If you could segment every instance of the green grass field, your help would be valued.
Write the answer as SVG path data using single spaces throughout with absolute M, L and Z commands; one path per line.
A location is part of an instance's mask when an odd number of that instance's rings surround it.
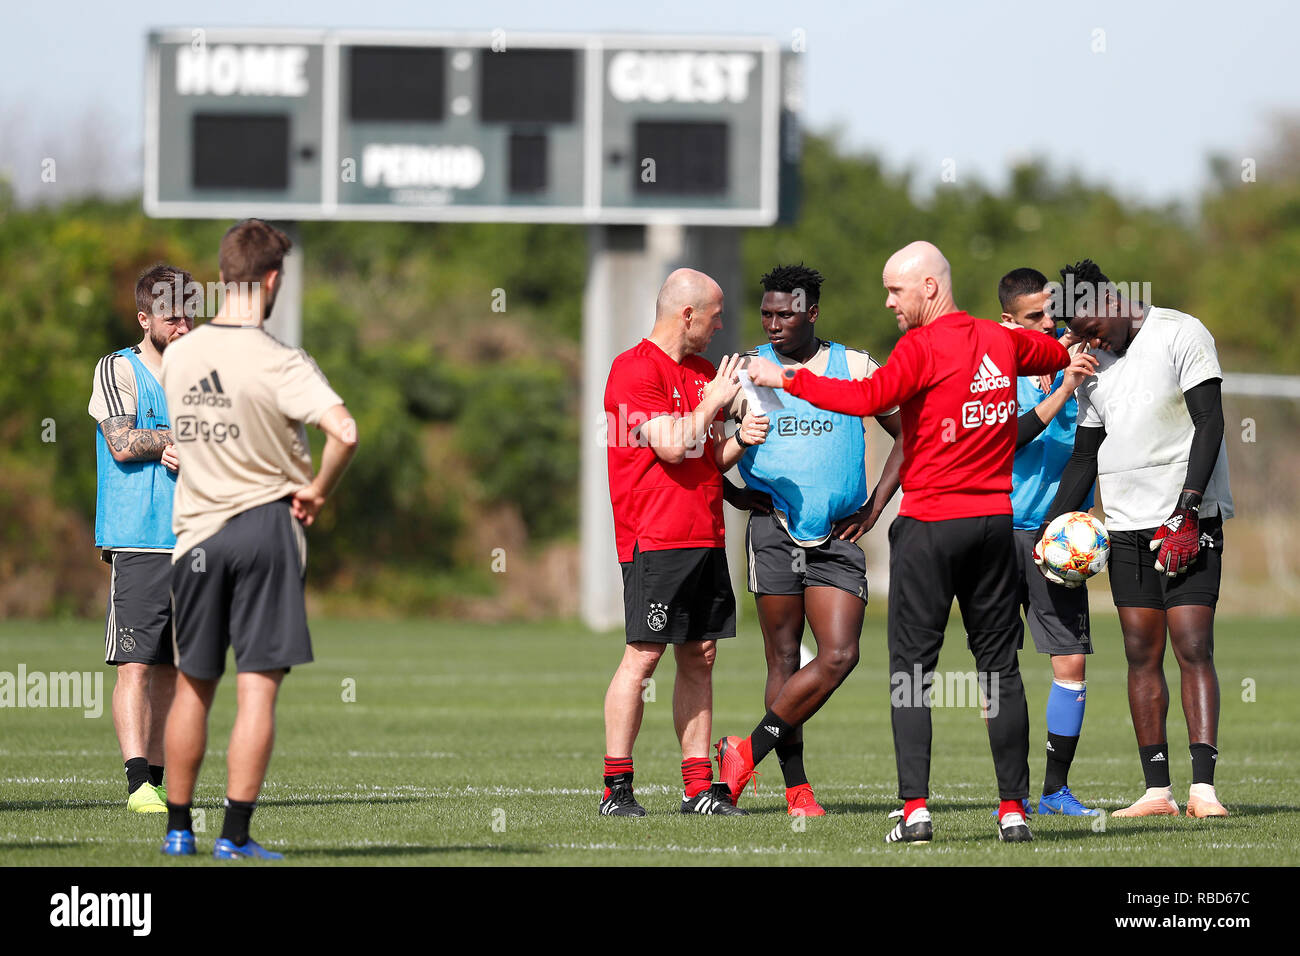
M 928 846 L 885 847 L 886 813 L 896 806 L 881 607 L 869 611 L 859 668 L 807 728 L 807 767 L 828 817 L 804 821 L 787 817 L 777 761 L 765 761 L 758 794 L 741 802 L 754 813 L 741 819 L 681 817 L 679 759 L 671 718 L 672 661 L 665 657 L 636 750 L 638 794 L 651 816 L 638 820 L 600 818 L 596 809 L 603 740 L 601 706 L 604 690 L 621 651 L 621 635 L 596 635 L 566 624 L 490 626 L 441 621 L 317 621 L 313 626 L 317 662 L 290 674 L 281 693 L 279 738 L 252 832 L 298 865 L 634 864 L 885 865 L 1294 865 L 1300 861 L 1300 806 L 1294 785 L 1300 706 L 1300 665 L 1294 652 L 1297 620 L 1220 620 L 1217 657 L 1222 690 L 1218 791 L 1233 815 L 1225 820 L 1158 819 L 1093 821 L 1077 818 L 1032 818 L 1036 841 L 1023 847 L 999 845 L 989 813 L 996 796 L 987 738 L 976 708 L 936 708 L 932 786 L 937 840 Z M 0 865 L 159 865 L 163 818 L 126 812 L 124 779 L 106 698 L 98 720 L 69 709 L 0 709 Z M 1125 696 L 1124 663 L 1114 614 L 1094 614 L 1098 652 L 1089 666 L 1089 709 L 1071 783 L 1077 794 L 1110 811 L 1141 793 L 1142 782 Z M 0 622 L 0 672 L 101 669 L 102 623 Z M 717 667 L 714 735 L 747 733 L 761 714 L 763 654 L 751 607 L 740 637 L 722 643 Z M 220 829 L 225 743 L 233 715 L 233 685 L 225 684 L 218 697 L 195 807 L 205 811 L 198 858 L 168 865 L 214 865 L 204 854 Z M 1045 657 L 1022 652 L 1031 705 L 1031 785 L 1042 787 L 1043 705 L 1051 675 Z M 1172 653 L 1170 739 L 1175 798 L 1183 805 L 1191 772 Z M 958 626 L 950 629 L 940 669 L 966 672 L 974 668 Z M 355 702 L 343 701 L 346 681 L 355 680 Z

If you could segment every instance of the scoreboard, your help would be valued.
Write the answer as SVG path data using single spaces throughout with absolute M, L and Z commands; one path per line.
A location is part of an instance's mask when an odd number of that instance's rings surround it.
M 148 37 L 144 210 L 157 217 L 385 220 L 529 221 L 754 226 L 794 217 L 803 55 L 784 52 L 771 38 L 598 34 L 528 34 L 497 30 L 482 34 L 181 29 L 155 31 Z

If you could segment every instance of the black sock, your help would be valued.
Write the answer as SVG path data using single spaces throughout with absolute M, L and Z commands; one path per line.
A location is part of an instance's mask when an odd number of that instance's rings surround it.
M 167 805 L 168 819 L 168 830 L 192 830 L 191 804 L 174 804 L 169 801 Z
M 133 793 L 143 785 L 150 782 L 150 778 L 147 758 L 142 756 L 128 759 L 124 764 L 127 778 L 128 796 Z
M 769 710 L 750 736 L 754 764 L 756 765 L 783 739 L 789 736 L 795 729 Z
M 255 802 L 248 802 L 236 801 L 227 797 L 225 801 L 225 813 L 221 837 L 229 840 L 238 846 L 243 846 L 249 841 L 249 827 L 251 816 L 255 807 Z
M 1209 744 L 1201 743 L 1191 743 L 1190 747 L 1192 766 L 1192 784 L 1202 783 L 1213 786 L 1218 753 L 1217 748 Z
M 1159 744 L 1139 748 L 1147 789 L 1171 786 L 1168 758 L 1168 745 L 1166 741 Z
M 804 752 L 803 740 L 787 740 L 777 744 L 774 748 L 783 773 L 785 785 L 788 789 L 808 782 L 803 760 Z
M 1050 796 L 1067 785 L 1068 774 L 1077 746 L 1079 737 L 1054 734 L 1049 732 L 1046 747 L 1047 759 L 1043 791 L 1043 795 Z
M 148 765 L 148 770 L 151 784 L 156 787 L 162 784 L 164 772 L 164 767 L 161 765 Z

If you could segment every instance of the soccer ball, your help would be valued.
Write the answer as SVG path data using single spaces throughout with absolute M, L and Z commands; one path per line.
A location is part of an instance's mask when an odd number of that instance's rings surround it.
M 1071 512 L 1058 517 L 1049 524 L 1042 539 L 1040 550 L 1043 572 L 1051 571 L 1065 581 L 1068 586 L 1079 586 L 1089 578 L 1105 568 L 1109 556 L 1110 546 L 1108 534 L 1100 521 L 1087 512 Z

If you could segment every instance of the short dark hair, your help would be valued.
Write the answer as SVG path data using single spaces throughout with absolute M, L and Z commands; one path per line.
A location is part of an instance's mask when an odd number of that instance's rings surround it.
M 821 286 L 825 278 L 817 271 L 801 263 L 797 265 L 778 265 L 761 277 L 760 281 L 765 291 L 772 292 L 795 293 L 802 289 L 807 307 L 818 304 Z
M 1046 288 L 1048 281 L 1045 275 L 1033 268 L 1024 267 L 1012 270 L 1002 277 L 998 285 L 998 296 L 1003 311 L 1009 312 L 1011 304 L 1020 296 L 1041 293 Z
M 175 266 L 160 263 L 154 265 L 141 274 L 135 286 L 135 298 L 138 312 L 147 314 L 171 317 L 184 312 L 184 301 L 189 284 L 193 281 L 190 273 Z
M 286 234 L 262 220 L 249 218 L 237 223 L 226 232 L 221 241 L 219 256 L 219 264 L 223 282 L 259 282 L 267 272 L 281 269 L 284 257 L 292 247 L 292 242 Z
M 1074 318 L 1075 314 L 1076 299 L 1082 290 L 1091 287 L 1093 295 L 1093 301 L 1099 305 L 1104 301 L 1105 292 L 1114 290 L 1113 284 L 1096 263 L 1089 259 L 1084 259 L 1071 266 L 1067 265 L 1060 270 L 1062 283 L 1074 289 L 1074 295 L 1062 295 L 1062 317 L 1067 320 Z M 1073 277 L 1072 282 L 1068 281 L 1069 276 Z

